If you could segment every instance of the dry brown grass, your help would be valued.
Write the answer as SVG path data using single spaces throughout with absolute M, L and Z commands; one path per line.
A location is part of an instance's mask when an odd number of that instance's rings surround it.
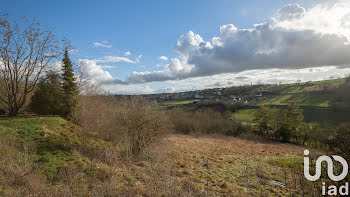
M 269 155 L 292 154 L 302 154 L 305 148 L 303 147 L 290 144 L 274 142 L 272 141 L 266 140 L 266 142 L 259 142 L 242 139 L 234 137 L 220 136 L 208 136 L 194 137 L 183 135 L 172 135 L 164 139 L 178 148 L 191 150 L 193 151 L 197 151 L 201 153 L 206 153 L 214 150 L 218 145 L 217 151 L 221 154 L 239 154 L 237 153 L 246 154 Z
M 109 180 L 104 187 L 100 188 L 99 192 L 112 192 L 113 188 L 117 187 L 117 195 L 126 196 L 249 196 L 288 196 L 301 194 L 301 184 L 302 177 L 299 171 L 292 168 L 287 165 L 302 159 L 303 147 L 287 144 L 275 143 L 267 141 L 263 142 L 256 142 L 233 137 L 215 136 L 206 136 L 196 137 L 185 135 L 176 135 L 172 134 L 156 144 L 151 145 L 139 160 L 126 162 L 113 166 L 113 168 L 116 173 L 113 177 L 113 181 Z M 287 181 L 288 188 L 272 184 L 269 180 L 273 180 L 283 182 Z M 305 195 L 308 190 L 304 184 Z
M 164 143 L 168 144 L 168 157 L 176 164 L 172 170 L 179 181 L 186 181 L 192 184 L 192 189 L 198 194 L 206 194 L 214 196 L 287 196 L 295 194 L 301 195 L 301 186 L 300 181 L 304 179 L 299 170 L 287 167 L 287 164 L 293 166 L 294 162 L 302 160 L 303 156 L 304 147 L 288 144 L 277 143 L 269 141 L 259 142 L 241 139 L 236 137 L 214 136 L 204 136 L 196 137 L 184 135 L 172 135 L 164 139 Z M 274 180 L 282 182 L 287 181 L 287 185 L 293 185 L 293 188 L 287 189 L 277 185 L 272 184 L 269 180 Z

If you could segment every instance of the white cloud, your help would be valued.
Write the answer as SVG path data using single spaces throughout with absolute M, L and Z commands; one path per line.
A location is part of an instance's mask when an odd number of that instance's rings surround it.
M 169 60 L 168 59 L 168 57 L 164 56 L 160 56 L 159 59 L 165 61 Z
M 62 68 L 63 64 L 62 61 L 55 61 L 48 65 L 47 70 L 49 70 L 55 72 L 60 73 L 62 72 Z
M 348 44 L 350 39 L 350 3 L 343 1 L 337 1 L 334 3 L 324 3 L 307 10 L 296 4 L 289 4 L 279 10 L 272 19 L 270 23 L 255 24 L 253 28 L 247 29 L 239 29 L 232 24 L 222 25 L 220 28 L 220 35 L 211 39 L 211 41 L 205 41 L 200 35 L 190 31 L 179 38 L 175 47 L 175 50 L 180 56 L 176 58 L 172 58 L 164 70 L 139 72 L 132 72 L 126 80 L 130 83 L 142 83 L 156 81 L 176 80 L 204 76 L 210 76 L 225 73 L 237 73 L 249 70 L 268 69 L 298 69 L 333 65 L 340 67 L 350 67 L 350 44 Z
M 131 54 L 131 52 L 129 51 L 127 51 L 123 54 L 126 56 L 132 55 Z
M 80 53 L 80 50 L 76 49 L 73 49 L 69 50 L 69 53 Z
M 138 61 L 134 61 L 130 59 L 125 57 L 111 56 L 104 56 L 103 58 L 97 59 L 94 61 L 103 63 L 110 62 L 122 62 L 131 63 L 135 63 Z
M 96 64 L 98 63 L 94 60 L 83 59 L 79 59 L 77 64 L 83 71 L 87 76 L 89 80 L 97 82 L 101 82 L 105 81 L 112 80 L 114 79 L 108 71 L 103 70 L 103 68 L 99 65 Z
M 279 10 L 276 15 L 273 19 L 276 27 L 281 27 L 285 29 L 298 31 L 303 30 L 311 30 L 323 34 L 334 34 L 340 36 L 344 36 L 350 39 L 350 1 L 337 1 L 332 1 L 333 5 L 331 2 L 319 4 L 312 8 L 307 11 L 303 8 L 296 4 L 290 4 Z
M 108 65 L 101 65 L 99 66 L 103 69 L 112 69 L 116 68 L 116 66 Z
M 190 78 L 178 81 L 169 81 L 170 86 L 176 86 L 176 92 L 211 88 L 226 87 L 241 85 L 245 85 L 261 83 L 267 83 L 274 84 L 282 82 L 283 83 L 292 83 L 301 80 L 302 82 L 320 80 L 324 80 L 332 78 L 342 78 L 346 74 L 350 73 L 350 68 L 339 69 L 335 66 L 327 66 L 323 67 L 319 67 L 289 70 L 279 69 L 255 70 L 244 71 L 238 74 L 232 73 L 228 73 L 202 77 Z
M 111 48 L 112 46 L 113 45 L 108 45 L 105 43 L 96 42 L 92 44 L 96 47 L 108 48 Z

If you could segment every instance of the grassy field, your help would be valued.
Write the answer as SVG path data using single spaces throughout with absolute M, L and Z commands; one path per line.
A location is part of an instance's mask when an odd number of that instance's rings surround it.
M 184 107 L 184 105 L 188 105 L 193 103 L 194 102 L 199 102 L 199 100 L 197 99 L 191 99 L 191 100 L 175 101 L 168 101 L 164 102 L 160 105 L 163 107 L 161 108 L 170 109 L 177 107 Z
M 338 78 L 340 79 L 325 80 L 319 81 L 315 81 L 309 83 L 315 85 L 326 84 L 340 83 L 344 83 L 345 82 L 345 78 Z
M 329 107 L 333 107 L 335 105 L 333 97 L 328 93 L 321 90 L 333 89 L 338 87 L 346 81 L 343 77 L 342 79 L 328 80 L 311 82 L 299 84 L 292 84 L 288 87 L 280 92 L 277 92 L 277 95 L 264 100 L 261 104 L 270 105 L 287 105 L 293 102 L 301 106 Z M 342 105 L 346 106 L 350 106 L 350 103 L 344 102 L 343 101 Z
M 84 137 L 80 128 L 58 117 L 35 117 L 0 120 L 0 144 L 1 148 L 0 183 L 0 195 L 5 196 L 25 196 L 31 194 L 42 196 L 89 196 L 93 195 L 108 196 L 233 196 L 290 196 L 301 191 L 299 182 L 294 188 L 283 187 L 286 181 L 289 186 L 294 182 L 296 174 L 286 163 L 301 161 L 303 147 L 266 141 L 252 141 L 231 137 L 210 136 L 194 137 L 186 135 L 170 135 L 147 149 L 143 156 L 132 160 L 102 160 L 101 157 L 111 155 L 118 146 L 111 146 L 108 142 L 92 137 Z M 282 182 L 277 185 L 275 181 Z
M 263 102 L 262 103 L 262 104 L 269 105 L 288 105 L 293 102 L 301 106 L 306 106 L 325 107 L 330 107 L 331 105 L 331 100 L 329 96 L 324 94 L 287 94 L 285 95 L 280 95 L 267 100 Z
M 241 109 L 243 110 L 239 110 L 239 111 L 232 114 L 232 119 L 237 120 L 243 122 L 253 122 L 255 117 L 254 118 L 254 114 L 256 110 L 254 109 Z
M 313 86 L 294 86 L 296 87 L 291 87 L 283 91 L 282 90 L 282 94 L 292 94 L 301 93 L 311 88 Z

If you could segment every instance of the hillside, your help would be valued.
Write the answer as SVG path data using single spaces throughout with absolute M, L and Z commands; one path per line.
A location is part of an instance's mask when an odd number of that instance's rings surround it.
M 285 109 L 287 105 L 294 103 L 298 104 L 303 109 L 306 122 L 318 122 L 323 125 L 334 126 L 347 122 L 350 122 L 350 118 L 348 115 L 350 112 L 350 103 L 349 94 L 347 90 L 350 83 L 349 79 L 336 79 L 334 80 L 330 80 L 296 84 L 292 84 L 284 88 L 277 91 L 271 90 L 271 94 L 259 102 L 256 106 L 262 104 L 279 109 Z M 240 110 L 232 116 L 236 119 L 247 122 L 250 122 L 254 119 L 253 114 L 254 110 L 248 108 Z
M 203 95 L 207 97 L 198 99 L 193 97 L 187 98 L 181 98 L 181 95 L 192 95 L 189 93 L 176 93 L 165 96 L 160 94 L 157 98 L 167 98 L 166 101 L 159 101 L 160 105 L 166 109 L 181 108 L 187 111 L 194 111 L 205 108 L 211 108 L 222 113 L 229 111 L 234 112 L 232 118 L 244 122 L 252 122 L 254 118 L 254 110 L 263 104 L 278 109 L 285 109 L 289 104 L 294 103 L 298 104 L 304 111 L 304 115 L 306 122 L 318 122 L 325 125 L 338 125 L 345 122 L 350 122 L 350 98 L 348 91 L 350 80 L 347 78 L 300 83 L 291 84 L 265 85 L 259 85 L 213 89 L 209 89 L 196 92 L 196 95 Z M 240 102 L 231 100 L 233 94 L 235 98 L 240 98 Z M 155 94 L 149 97 L 154 99 Z
M 334 96 L 330 92 L 331 89 L 336 89 L 342 86 L 347 81 L 344 79 L 338 79 L 334 80 L 329 80 L 312 82 L 306 83 L 296 84 L 292 84 L 288 86 L 280 91 L 275 93 L 274 97 L 269 98 L 261 102 L 261 104 L 270 105 L 287 105 L 293 102 L 301 106 L 327 107 L 335 107 L 337 103 L 338 105 L 341 104 L 345 108 L 350 108 L 350 101 L 344 100 L 339 101 L 341 102 L 336 103 Z
M 266 195 L 271 196 L 289 196 L 295 192 L 301 192 L 301 185 L 297 180 L 295 188 L 285 187 L 285 179 L 288 185 L 292 185 L 300 173 L 287 166 L 293 166 L 293 162 L 302 160 L 303 147 L 266 141 L 252 141 L 231 137 L 194 137 L 183 135 L 169 135 L 156 145 L 149 148 L 142 157 L 135 160 L 121 160 L 117 153 L 118 146 L 111 146 L 108 142 L 92 137 L 86 136 L 79 127 L 57 117 L 35 117 L 31 118 L 0 119 L 0 140 L 2 161 L 0 167 L 0 194 L 6 196 L 26 196 L 30 194 L 40 196 L 148 196 L 195 196 L 209 194 L 209 195 L 244 196 L 248 194 L 252 196 Z
M 31 194 L 42 195 L 68 195 L 83 192 L 89 187 L 101 185 L 108 176 L 108 170 L 102 167 L 97 163 L 93 162 L 87 157 L 77 151 L 77 148 L 81 147 L 83 138 L 81 129 L 78 127 L 58 117 L 37 117 L 33 118 L 0 119 L 1 153 L 2 160 L 0 173 L 2 178 L 0 189 L 1 194 L 7 196 L 27 195 Z M 92 147 L 96 145 L 101 147 L 106 146 L 106 143 L 90 138 L 87 144 Z

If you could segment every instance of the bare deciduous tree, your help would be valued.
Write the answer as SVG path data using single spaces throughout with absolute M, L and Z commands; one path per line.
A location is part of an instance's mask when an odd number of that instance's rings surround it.
M 0 100 L 8 106 L 9 114 L 12 116 L 16 116 L 25 103 L 29 93 L 35 89 L 35 85 L 43 72 L 49 65 L 52 60 L 58 56 L 59 48 L 56 39 L 51 30 L 43 26 L 35 20 L 29 20 L 25 18 L 20 23 L 9 21 L 7 15 L 3 15 L 0 19 L 0 77 L 2 78 L 3 82 L 0 87 Z

